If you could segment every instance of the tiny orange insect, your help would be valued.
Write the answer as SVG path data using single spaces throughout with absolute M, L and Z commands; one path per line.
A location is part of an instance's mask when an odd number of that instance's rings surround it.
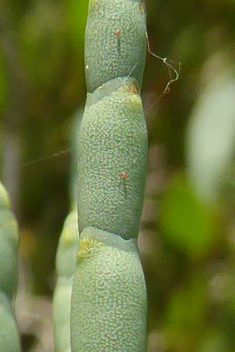
M 119 36 L 121 32 L 121 30 L 119 29 L 114 33 L 118 36 Z
M 125 179 L 126 179 L 127 175 L 126 176 L 126 172 L 123 171 L 122 174 L 122 178 Z

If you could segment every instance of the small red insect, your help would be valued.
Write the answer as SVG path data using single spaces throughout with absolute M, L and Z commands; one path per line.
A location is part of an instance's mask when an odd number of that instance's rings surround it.
M 118 36 L 119 36 L 121 32 L 121 30 L 119 29 L 114 33 Z
M 126 176 L 126 172 L 123 171 L 122 174 L 122 178 L 125 179 L 126 179 L 127 175 Z

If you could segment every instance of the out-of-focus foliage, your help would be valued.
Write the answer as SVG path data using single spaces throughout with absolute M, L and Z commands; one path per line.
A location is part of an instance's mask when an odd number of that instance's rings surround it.
M 189 186 L 178 177 L 174 180 L 172 182 L 164 197 L 162 204 L 162 211 L 160 221 L 162 236 L 170 245 L 175 246 L 181 252 L 189 256 L 193 259 L 203 257 L 209 254 L 218 233 L 215 218 L 208 208 L 202 203 L 200 201 Z
M 234 0 L 191 0 L 185 1 L 147 0 L 146 4 L 149 42 L 153 52 L 169 60 L 176 69 L 180 66 L 180 79 L 171 86 L 168 94 L 162 94 L 169 79 L 169 71 L 162 61 L 148 54 L 142 92 L 149 133 L 149 170 L 139 243 L 148 288 L 149 310 L 149 327 L 148 352 L 231 352 L 235 350 L 235 228 L 234 223 L 235 201 L 234 183 L 235 119 L 234 92 L 235 52 L 235 11 Z M 70 178 L 74 149 L 61 153 L 71 147 L 70 140 L 78 110 L 84 106 L 85 94 L 83 51 L 83 38 L 88 4 L 88 0 L 3 0 L 0 5 L 0 93 L 1 143 L 0 154 L 2 167 L 1 176 L 12 197 L 12 201 L 21 229 L 21 278 L 20 293 L 27 291 L 38 295 L 51 297 L 54 287 L 54 268 L 56 248 L 63 221 L 70 207 Z M 30 313 L 32 322 L 33 312 L 28 312 L 27 318 L 18 306 L 17 313 L 26 351 L 52 351 L 44 348 L 48 326 L 28 324 Z M 40 305 L 40 312 L 49 311 Z M 32 336 L 37 335 L 38 347 Z
M 4 72 L 4 68 L 3 59 L 1 55 L 0 58 L 0 112 L 1 110 L 1 113 L 4 108 L 5 107 L 7 98 L 8 90 L 6 78 Z
M 216 74 L 209 78 L 202 90 L 192 111 L 188 125 L 187 144 L 188 160 L 190 175 L 201 197 L 206 203 L 218 200 L 222 187 L 227 183 L 226 179 L 234 177 L 233 170 L 229 170 L 233 164 L 235 149 L 235 72 L 234 68 L 231 64 L 231 62 L 226 62 L 229 57 L 229 52 L 225 51 L 225 53 L 218 53 L 210 59 L 213 63 L 217 61 L 218 68 Z M 227 63 L 227 67 L 222 66 Z

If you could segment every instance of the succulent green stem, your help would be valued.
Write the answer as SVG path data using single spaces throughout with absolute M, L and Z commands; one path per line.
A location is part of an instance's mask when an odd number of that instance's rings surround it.
M 145 281 L 137 246 L 137 238 L 139 231 L 147 169 L 147 157 L 148 151 L 147 132 L 140 95 L 146 52 L 146 27 L 144 11 L 140 0 L 90 0 L 85 39 L 85 55 L 86 79 L 88 92 L 85 110 L 78 136 L 78 159 L 77 192 L 78 218 L 80 235 L 76 270 L 73 282 L 71 308 L 71 347 L 73 352 L 144 352 L 146 347 L 146 319 L 147 303 Z
M 77 210 L 75 209 L 70 212 L 65 221 L 58 247 L 56 261 L 56 266 L 57 280 L 53 300 L 53 325 L 55 346 L 56 352 L 71 352 L 70 335 L 70 311 L 72 287 L 73 276 L 76 268 L 76 262 L 78 242 L 79 238 L 77 220 Z
M 10 208 L 10 202 L 6 190 L 0 182 L 0 351 L 15 352 L 20 352 L 20 339 L 12 305 L 12 299 L 17 287 L 18 273 L 18 246 L 19 242 L 18 227 L 16 220 Z

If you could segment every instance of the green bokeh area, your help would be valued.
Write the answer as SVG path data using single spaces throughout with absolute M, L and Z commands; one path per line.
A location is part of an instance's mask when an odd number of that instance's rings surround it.
M 189 257 L 193 259 L 203 257 L 209 254 L 213 247 L 217 239 L 218 231 L 216 227 L 216 219 L 211 210 L 201 203 L 191 188 L 181 176 L 181 178 L 177 175 L 166 192 L 162 205 L 162 210 L 160 220 L 162 231 L 162 236 L 164 240 Z
M 164 59 L 159 59 L 148 53 L 146 57 L 142 96 L 149 137 L 149 160 L 147 181 L 139 242 L 140 253 L 147 283 L 148 297 L 148 339 L 147 352 L 235 352 L 235 346 L 235 163 L 235 11 L 234 0 L 190 0 L 186 1 L 146 0 L 148 38 L 151 51 Z M 77 130 L 80 123 L 86 97 L 84 66 L 84 34 L 89 0 L 2 0 L 0 6 L 0 139 L 1 180 L 9 192 L 14 211 L 19 223 L 21 239 L 20 250 L 20 302 L 16 301 L 23 352 L 30 351 L 53 352 L 51 320 L 51 302 L 55 284 L 55 262 L 57 245 L 64 221 L 75 200 Z M 169 80 L 175 77 L 175 72 L 163 62 L 167 61 L 179 72 L 179 79 L 171 85 L 169 91 L 164 91 Z

